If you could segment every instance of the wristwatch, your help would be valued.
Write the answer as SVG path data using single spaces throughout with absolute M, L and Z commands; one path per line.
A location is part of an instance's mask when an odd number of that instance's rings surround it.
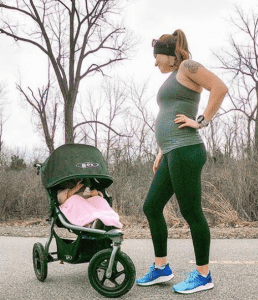
M 203 115 L 199 115 L 201 116 L 198 116 L 197 121 L 198 123 L 204 125 L 202 126 L 207 127 L 209 124 L 209 122 L 205 121 L 205 119 Z

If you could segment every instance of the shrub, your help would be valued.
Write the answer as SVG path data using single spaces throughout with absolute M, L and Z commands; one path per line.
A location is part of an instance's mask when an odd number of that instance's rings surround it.
M 11 170 L 20 171 L 25 169 L 26 167 L 26 163 L 25 163 L 23 158 L 19 158 L 19 156 L 17 155 L 12 155 L 11 158 L 10 168 Z

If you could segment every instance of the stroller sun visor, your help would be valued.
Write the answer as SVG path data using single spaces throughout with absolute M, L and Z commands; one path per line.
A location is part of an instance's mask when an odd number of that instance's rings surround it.
M 63 182 L 71 179 L 82 178 L 95 178 L 99 183 L 100 188 L 106 188 L 113 183 L 113 178 L 110 176 L 108 174 L 107 164 L 102 155 L 100 151 L 96 148 L 92 146 L 80 144 L 67 144 L 61 146 L 55 150 L 53 152 L 46 160 L 41 167 L 41 177 L 42 183 L 45 188 L 50 188 L 55 186 Z

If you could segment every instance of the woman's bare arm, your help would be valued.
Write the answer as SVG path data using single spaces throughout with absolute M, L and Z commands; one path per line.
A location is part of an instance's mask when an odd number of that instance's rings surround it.
M 209 121 L 213 118 L 220 107 L 223 100 L 228 90 L 227 86 L 224 83 L 220 78 L 210 71 L 197 62 L 190 60 L 184 60 L 180 66 L 180 72 L 183 76 L 196 83 L 210 92 L 208 104 L 206 108 L 203 113 L 205 120 Z
M 153 165 L 153 171 L 155 174 L 158 168 L 160 163 L 163 156 L 162 151 L 159 149 L 158 155 L 157 155 Z

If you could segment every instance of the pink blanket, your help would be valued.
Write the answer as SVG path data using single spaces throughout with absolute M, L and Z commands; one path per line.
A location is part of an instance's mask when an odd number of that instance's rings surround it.
M 97 196 L 86 199 L 78 195 L 74 195 L 68 198 L 66 202 L 59 207 L 63 213 L 69 221 L 71 223 L 75 225 L 84 226 L 92 222 L 96 219 L 100 219 L 106 226 L 113 226 L 118 228 L 122 228 L 122 224 L 119 221 L 119 217 L 117 213 L 110 207 L 108 203 L 103 197 Z

